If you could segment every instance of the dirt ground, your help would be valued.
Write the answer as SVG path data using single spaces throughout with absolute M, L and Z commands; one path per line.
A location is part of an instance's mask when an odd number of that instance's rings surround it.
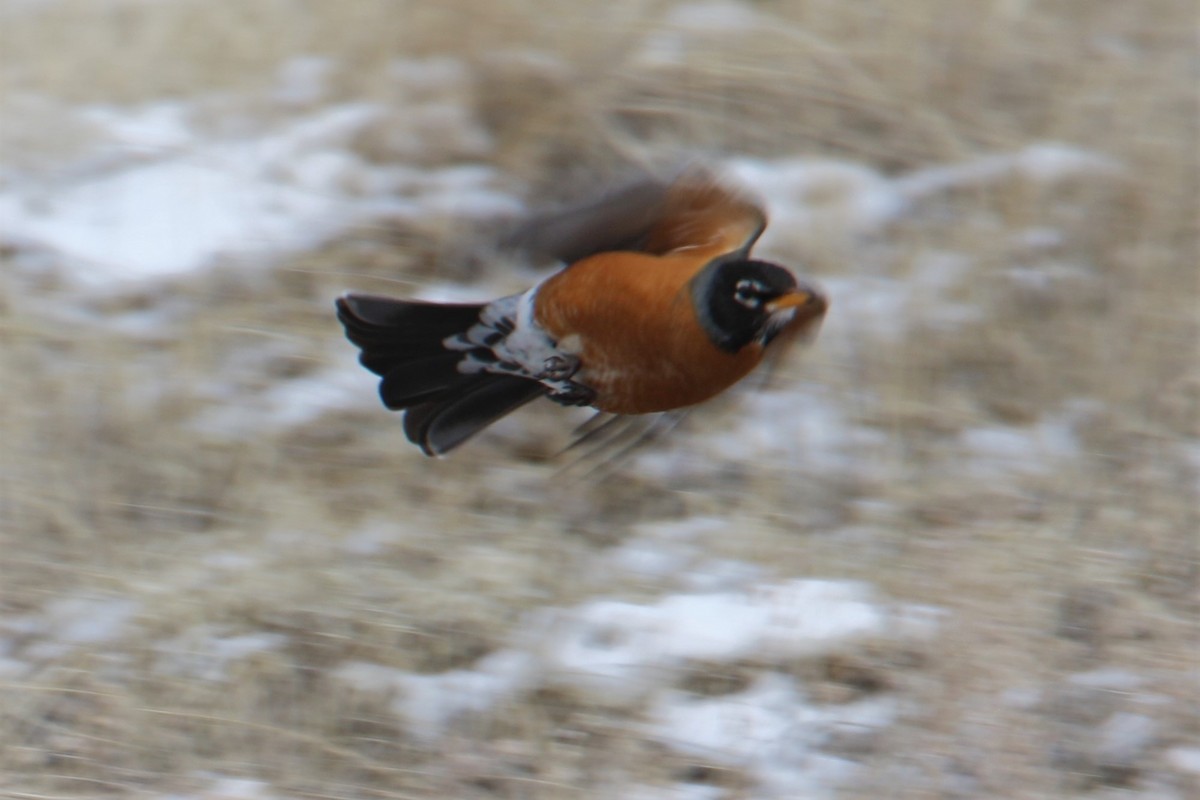
M 834 212 L 772 225 L 772 254 L 826 283 L 834 300 L 825 337 L 778 372 L 771 393 L 748 393 L 695 413 L 683 428 L 604 478 L 565 481 L 545 458 L 576 420 L 547 405 L 529 408 L 450 459 L 423 459 L 361 381 L 361 402 L 331 402 L 284 424 L 272 399 L 280 386 L 316 396 L 352 357 L 331 315 L 331 299 L 347 289 L 405 294 L 451 284 L 487 294 L 522 288 L 534 273 L 486 256 L 498 222 L 460 213 L 384 214 L 249 269 L 239 256 L 156 281 L 80 287 L 50 250 L 0 231 L 0 795 L 11 797 L 748 798 L 1180 798 L 1200 796 L 1200 74 L 1195 3 L 1179 0 L 680 3 L 650 0 L 566 4 L 536 0 L 171 2 L 11 1 L 0 15 L 0 192 L 35 180 L 51 187 L 92 140 L 62 109 L 188 100 L 193 126 L 214 136 L 268 128 L 298 109 L 371 102 L 393 111 L 347 141 L 348 153 L 374 168 L 443 169 L 478 163 L 528 206 L 576 198 L 639 167 L 660 167 L 687 156 L 765 165 L 789 157 L 841 165 L 829 192 L 875 180 L 907 204 L 868 229 L 818 186 L 806 200 Z M 890 722 L 812 745 L 852 770 L 825 788 L 779 788 L 754 764 L 665 745 L 642 701 L 606 702 L 570 681 L 534 681 L 429 737 L 348 665 L 369 664 L 424 677 L 478 669 L 541 613 L 611 597 L 645 605 L 713 576 L 716 563 L 756 570 L 764 585 L 802 578 L 863 581 L 886 602 L 936 610 L 936 630 L 913 638 L 883 631 L 815 656 L 686 659 L 674 689 L 707 699 L 736 695 L 767 673 L 786 676 L 824 707 L 886 699 Z M 601 570 L 633 545 L 700 518 L 699 546 L 676 571 Z M 327 92 L 318 98 L 270 96 L 282 66 L 300 57 L 325 59 Z M 435 65 L 431 77 L 397 86 L 395 61 Z

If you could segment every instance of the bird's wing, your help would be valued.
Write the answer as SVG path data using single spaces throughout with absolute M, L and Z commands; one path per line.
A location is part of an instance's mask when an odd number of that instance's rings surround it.
M 520 250 L 536 260 L 558 260 L 570 265 L 591 255 L 612 251 L 636 251 L 659 255 L 693 249 L 706 261 L 722 256 L 747 254 L 766 226 L 766 216 L 760 204 L 717 180 L 708 171 L 692 168 L 670 182 L 644 178 L 590 202 L 533 217 L 512 232 L 503 242 L 504 247 Z
M 619 250 L 639 250 L 648 232 L 663 213 L 670 185 L 651 179 L 642 179 L 590 201 L 532 217 L 511 232 L 501 243 L 503 248 L 519 250 L 535 261 L 559 261 L 570 264 L 597 253 Z
M 766 214 L 759 203 L 702 172 L 693 172 L 682 177 L 669 188 L 664 201 L 661 214 L 651 227 L 641 249 L 657 255 L 687 251 L 703 262 L 725 256 L 745 257 L 765 229 L 767 222 Z

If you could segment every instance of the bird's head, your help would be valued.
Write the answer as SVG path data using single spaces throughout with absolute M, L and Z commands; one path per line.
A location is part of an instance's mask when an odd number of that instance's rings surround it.
M 783 331 L 802 333 L 817 328 L 827 309 L 828 302 L 824 294 L 813 286 L 799 282 L 789 270 L 765 261 L 744 259 L 712 262 L 694 278 L 691 287 L 693 303 L 702 326 L 713 342 L 724 351 L 734 353 L 754 342 L 764 347 Z

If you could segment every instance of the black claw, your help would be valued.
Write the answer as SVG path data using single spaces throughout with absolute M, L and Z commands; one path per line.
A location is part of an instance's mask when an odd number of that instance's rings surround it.
M 560 381 L 569 379 L 577 372 L 580 366 L 580 359 L 575 356 L 554 355 L 546 359 L 543 364 L 543 371 L 537 376 L 539 379 Z
M 596 397 L 596 392 L 588 386 L 568 381 L 563 389 L 549 393 L 548 398 L 561 405 L 568 406 L 587 406 L 592 404 Z

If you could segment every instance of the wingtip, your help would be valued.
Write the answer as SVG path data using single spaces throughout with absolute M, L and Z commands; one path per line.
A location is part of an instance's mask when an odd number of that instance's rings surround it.
M 358 318 L 353 305 L 353 295 L 346 293 L 335 298 L 334 305 L 336 314 L 339 320 L 345 322 L 349 319 L 354 319 Z

